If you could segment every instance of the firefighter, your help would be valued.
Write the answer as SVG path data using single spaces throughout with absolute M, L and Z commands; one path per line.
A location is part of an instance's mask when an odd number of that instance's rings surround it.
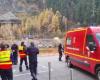
M 37 80 L 37 62 L 38 64 L 37 59 L 37 54 L 39 54 L 39 49 L 35 47 L 33 42 L 32 41 L 30 45 L 27 49 L 27 53 L 29 57 L 29 67 L 32 78 L 32 80 Z
M 22 72 L 22 68 L 23 60 L 25 62 L 26 70 L 28 70 L 28 66 L 27 57 L 26 50 L 26 46 L 23 41 L 22 43 L 21 41 L 21 46 L 19 46 L 19 50 L 20 62 L 19 71 Z
M 18 61 L 18 48 L 17 44 L 13 44 L 11 47 L 12 52 L 14 60 L 13 59 L 13 64 L 16 65 L 17 65 Z
M 2 80 L 13 80 L 13 76 L 12 67 L 12 63 L 11 59 L 12 59 L 11 51 L 6 49 L 6 46 L 4 44 L 0 44 L 0 75 Z
M 61 43 L 58 45 L 58 49 L 59 57 L 59 61 L 62 61 L 63 49 L 63 47 Z

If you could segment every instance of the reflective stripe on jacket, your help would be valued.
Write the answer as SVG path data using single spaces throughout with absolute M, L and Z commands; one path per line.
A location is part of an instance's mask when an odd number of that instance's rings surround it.
M 20 58 L 25 58 L 26 56 L 25 52 L 23 51 L 19 51 L 19 54 Z
M 12 68 L 12 63 L 11 58 L 10 54 L 11 56 L 11 51 L 9 50 L 5 50 L 7 51 L 0 51 L 0 69 L 8 69 Z
M 23 46 L 19 46 L 19 54 L 20 58 L 25 58 L 26 56 L 26 54 Z

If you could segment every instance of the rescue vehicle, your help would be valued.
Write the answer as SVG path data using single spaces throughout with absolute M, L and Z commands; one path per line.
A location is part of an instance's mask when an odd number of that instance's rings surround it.
M 92 27 L 80 28 L 68 31 L 65 36 L 65 43 L 64 52 L 65 54 L 68 67 L 76 66 L 95 75 L 97 76 L 98 80 L 100 80 L 100 26 L 98 27 Z

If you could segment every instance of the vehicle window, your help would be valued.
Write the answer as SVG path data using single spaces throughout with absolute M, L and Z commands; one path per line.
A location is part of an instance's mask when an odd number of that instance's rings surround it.
M 87 35 L 87 44 L 89 45 L 94 44 L 93 36 L 91 35 Z
M 71 38 L 68 37 L 66 40 L 67 45 L 71 45 Z
M 100 45 L 100 33 L 96 33 L 96 37 Z
M 87 38 L 87 46 L 89 47 L 90 51 L 95 51 L 96 49 L 96 44 L 94 40 L 92 35 L 88 35 Z

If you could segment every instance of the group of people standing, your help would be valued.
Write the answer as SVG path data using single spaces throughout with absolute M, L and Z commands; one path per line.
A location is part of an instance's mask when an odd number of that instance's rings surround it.
M 2 80 L 13 80 L 13 72 L 12 65 L 17 65 L 18 63 L 18 56 L 20 57 L 19 70 L 21 72 L 23 71 L 22 67 L 23 61 L 25 62 L 26 70 L 30 70 L 31 76 L 32 76 L 32 80 L 37 80 L 37 75 L 36 77 L 37 73 L 37 62 L 38 64 L 37 60 L 37 56 L 39 53 L 39 49 L 36 47 L 35 46 L 33 42 L 31 42 L 29 47 L 25 47 L 27 46 L 23 43 L 25 42 L 21 42 L 20 46 L 16 45 L 18 44 L 13 44 L 10 49 L 9 45 L 2 43 L 0 45 L 0 76 Z M 60 59 L 62 58 L 63 48 L 62 44 L 59 44 L 58 48 L 59 56 L 59 61 L 63 61 Z M 27 55 L 28 57 L 28 61 L 27 60 Z M 29 64 L 28 62 L 29 61 Z
M 21 42 L 21 44 L 19 47 L 17 44 L 13 44 L 10 49 L 9 47 L 10 46 L 2 43 L 0 45 L 0 76 L 2 80 L 13 80 L 13 76 L 12 65 L 17 65 L 18 63 L 18 54 L 20 58 L 19 71 L 22 72 L 23 71 L 22 67 L 23 61 L 25 62 L 26 70 L 30 70 L 31 76 L 32 76 L 32 80 L 37 80 L 37 76 L 36 78 L 37 72 L 37 54 L 39 54 L 39 49 L 36 47 L 35 46 L 33 42 L 31 42 L 29 47 L 25 47 L 27 46 L 23 43 L 25 42 Z M 27 57 L 28 55 L 29 63 L 28 65 Z

